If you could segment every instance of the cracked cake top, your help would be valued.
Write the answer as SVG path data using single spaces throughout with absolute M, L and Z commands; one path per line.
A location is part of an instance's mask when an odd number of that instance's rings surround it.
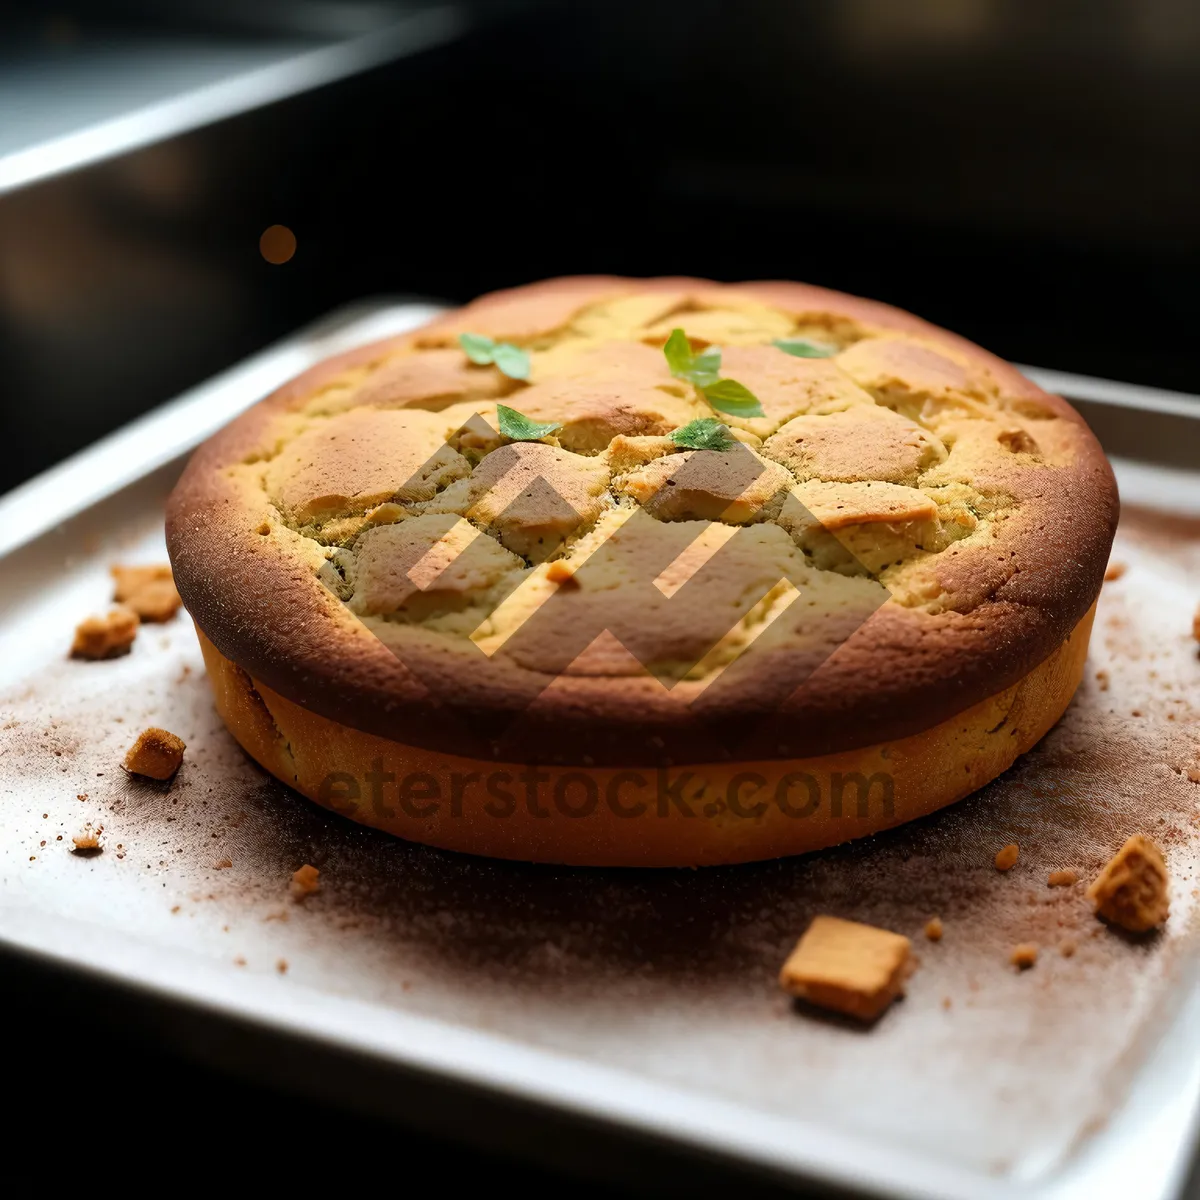
M 1099 591 L 1118 510 L 1114 480 L 1097 443 L 1072 408 L 972 344 L 890 307 L 795 283 L 720 285 L 689 279 L 571 278 L 490 295 L 413 333 L 332 359 L 307 372 L 235 421 L 197 452 L 169 504 L 168 537 L 178 588 L 202 631 L 226 657 L 283 696 L 357 729 L 471 758 L 634 765 L 726 759 L 803 757 L 890 740 L 927 728 L 1009 686 L 1053 652 L 1086 613 Z M 676 329 L 685 353 L 701 356 L 740 388 L 728 403 L 706 377 L 680 370 L 664 347 Z M 488 339 L 507 348 L 509 365 L 474 361 L 467 349 Z M 717 439 L 696 450 L 679 431 L 699 420 Z

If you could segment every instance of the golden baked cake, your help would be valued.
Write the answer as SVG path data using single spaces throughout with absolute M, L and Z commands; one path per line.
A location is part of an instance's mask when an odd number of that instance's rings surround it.
M 527 860 L 600 865 L 689 865 L 738 862 L 803 852 L 888 828 L 964 797 L 1007 768 L 1059 719 L 1077 686 L 1118 513 L 1114 477 L 1095 439 L 1070 406 L 967 341 L 885 305 L 794 283 L 717 285 L 700 279 L 561 279 L 488 296 L 413 333 L 323 362 L 263 401 L 198 450 L 170 501 L 167 530 L 175 581 L 198 629 L 219 711 L 236 738 L 269 772 L 328 808 L 400 836 L 452 849 Z

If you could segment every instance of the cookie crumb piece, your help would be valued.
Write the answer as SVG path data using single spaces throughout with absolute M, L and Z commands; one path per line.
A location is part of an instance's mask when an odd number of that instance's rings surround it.
M 124 604 L 135 612 L 142 621 L 160 623 L 170 620 L 178 612 L 182 602 L 174 584 L 170 565 L 163 564 L 150 566 L 115 566 L 110 569 L 114 580 L 114 601 Z
M 1051 887 L 1064 887 L 1074 885 L 1078 880 L 1077 874 L 1074 870 L 1068 869 L 1063 869 L 1050 872 L 1048 876 L 1048 885 Z
M 287 972 L 289 965 L 286 959 L 280 958 L 276 964 L 276 969 L 279 974 L 283 975 Z
M 74 845 L 73 853 L 82 857 L 93 856 L 102 852 L 103 847 L 99 837 L 104 828 L 100 827 L 95 829 L 88 823 L 80 834 L 73 836 L 72 840 Z
M 105 616 L 89 616 L 77 626 L 71 650 L 71 657 L 92 660 L 102 660 L 117 657 L 128 653 L 137 635 L 139 619 L 133 611 L 127 608 L 115 608 Z
M 180 768 L 186 747 L 184 742 L 174 734 L 156 727 L 152 727 L 143 731 L 125 756 L 124 768 L 131 773 L 160 781 L 170 780 Z
M 942 921 L 937 915 L 928 920 L 924 927 L 924 934 L 927 939 L 934 942 L 940 941 L 943 937 L 944 929 Z
M 1071 938 L 1067 938 L 1062 941 L 1059 946 L 1059 952 L 1062 957 L 1066 958 L 1070 958 L 1074 956 L 1077 950 L 1077 944 L 1075 940 Z
M 305 864 L 293 873 L 290 886 L 290 892 L 293 900 L 300 901 L 319 890 L 319 870 L 309 864 Z
M 579 583 L 575 576 L 575 570 L 563 560 L 556 560 L 547 565 L 546 578 L 550 581 L 568 588 L 579 588 Z
M 779 978 L 780 986 L 787 992 L 819 1006 L 867 1021 L 875 1020 L 903 992 L 905 982 L 912 970 L 909 938 L 860 923 L 819 915 L 813 921 L 783 966 Z
M 222 870 L 231 869 L 233 864 L 230 858 L 226 857 L 219 860 L 214 864 L 214 870 Z
M 1114 561 L 1110 561 L 1107 566 L 1104 576 L 1104 581 L 1115 581 L 1120 579 L 1126 574 L 1127 568 L 1125 563 Z
M 1159 927 L 1167 920 L 1169 913 L 1168 873 L 1161 852 L 1155 843 L 1140 833 L 1129 838 L 1088 889 L 1087 895 L 1094 905 L 1098 916 L 1131 932 L 1140 933 Z
M 1038 946 L 1031 943 L 1022 943 L 1013 947 L 1010 956 L 1010 963 L 1021 970 L 1032 968 L 1036 964 L 1038 956 Z
M 952 1005 L 952 998 L 949 996 L 945 996 L 942 1001 L 942 1007 L 945 1011 L 951 1009 Z
M 1010 870 L 1017 863 L 1019 855 L 1019 846 L 1015 843 L 1004 846 L 995 856 L 994 863 L 996 870 L 1003 872 Z
M 1193 617 L 1192 630 L 1193 638 L 1200 643 L 1200 607 L 1198 607 Z

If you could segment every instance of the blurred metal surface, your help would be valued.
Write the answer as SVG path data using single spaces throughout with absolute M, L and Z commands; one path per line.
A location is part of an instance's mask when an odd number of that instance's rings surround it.
M 319 87 L 454 38 L 466 29 L 466 16 L 455 4 L 418 10 L 352 38 L 337 40 L 176 38 L 130 35 L 102 37 L 68 55 L 45 48 L 4 64 L 0 79 L 0 110 L 7 116 L 0 128 L 0 194 L 43 182 L 58 174 L 83 168 Z

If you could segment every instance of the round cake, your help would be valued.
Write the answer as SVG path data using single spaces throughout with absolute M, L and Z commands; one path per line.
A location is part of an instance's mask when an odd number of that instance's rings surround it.
M 341 815 L 415 841 L 488 856 L 583 865 L 678 866 L 741 862 L 804 852 L 889 828 L 963 798 L 1006 769 L 1059 719 L 1079 683 L 1118 510 L 1115 480 L 1099 446 L 1074 409 L 966 340 L 884 305 L 801 284 L 592 277 L 556 280 L 487 296 L 415 332 L 322 362 L 248 411 L 197 451 L 168 504 L 168 543 L 177 586 L 197 628 L 220 715 L 243 747 L 274 776 Z

